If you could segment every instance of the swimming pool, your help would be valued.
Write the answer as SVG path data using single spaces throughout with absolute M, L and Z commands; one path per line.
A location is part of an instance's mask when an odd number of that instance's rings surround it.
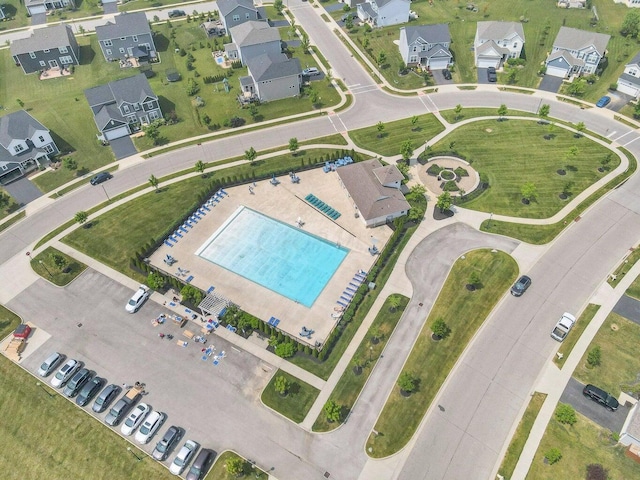
M 196 255 L 305 306 L 311 307 L 348 253 L 347 249 L 262 214 L 246 207 L 239 207 L 215 233 L 196 251 Z

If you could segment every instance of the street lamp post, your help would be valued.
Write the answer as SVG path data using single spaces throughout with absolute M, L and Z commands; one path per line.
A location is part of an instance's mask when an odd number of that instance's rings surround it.
M 106 191 L 105 187 L 102 183 L 101 186 L 106 196 L 108 201 L 110 201 L 110 198 L 107 192 Z
M 138 461 L 142 461 L 142 457 L 138 456 L 131 448 L 132 447 L 127 447 L 127 451 L 129 451 L 137 460 Z
M 489 223 L 487 229 L 490 229 L 491 227 L 491 223 L 493 215 L 492 211 L 490 214 Z
M 44 262 L 41 260 L 39 260 L 39 264 L 45 269 L 50 278 L 52 278 L 52 274 L 51 273 Z
M 55 395 L 51 393 L 39 382 L 37 382 L 36 385 L 37 386 L 41 388 L 50 398 L 53 398 Z

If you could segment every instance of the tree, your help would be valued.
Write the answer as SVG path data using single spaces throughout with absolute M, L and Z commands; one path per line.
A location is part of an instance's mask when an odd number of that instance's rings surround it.
M 579 150 L 576 145 L 572 146 L 571 146 L 568 151 L 566 156 L 566 160 L 571 160 L 575 159 L 578 155 L 579 154 Z
M 600 160 L 600 164 L 602 165 L 602 169 L 605 170 L 609 169 L 608 168 L 608 165 L 611 161 L 612 153 L 608 153 L 607 155 Z
M 249 108 L 249 112 L 254 122 L 256 122 L 258 121 L 259 113 L 258 107 L 253 103 L 252 103 Z
M 87 212 L 83 211 L 79 211 L 75 214 L 74 219 L 78 224 L 83 225 L 88 220 L 88 216 Z
M 461 116 L 461 115 L 463 108 L 461 104 L 457 104 L 455 108 L 454 107 L 455 118 L 456 122 Z
M 498 115 L 500 120 L 501 120 L 507 115 L 508 111 L 506 104 L 501 104 L 497 112 Z
M 284 5 L 283 0 L 275 0 L 273 4 L 274 7 L 278 14 L 282 14 L 283 8 L 284 10 Z
M 289 149 L 295 157 L 296 152 L 299 148 L 298 140 L 296 137 L 292 137 L 289 141 L 288 146 Z
M 158 125 L 154 122 L 143 127 L 143 131 L 146 137 L 153 141 L 154 146 L 158 144 L 160 136 L 160 131 Z
M 404 161 L 408 162 L 414 152 L 413 141 L 409 139 L 403 142 L 400 149 L 400 152 Z
M 585 93 L 586 89 L 586 81 L 583 79 L 577 79 L 572 82 L 567 88 L 568 93 L 573 96 L 581 96 Z
M 353 363 L 355 373 L 359 375 L 361 373 L 363 365 L 363 361 L 362 356 L 357 353 L 353 355 L 352 360 L 352 365 Z
M 378 343 L 381 337 L 381 333 L 380 328 L 376 326 L 377 327 L 373 327 L 370 329 L 371 339 L 372 343 Z
M 401 304 L 400 298 L 399 296 L 394 294 L 394 295 L 389 296 L 388 300 L 389 308 L 391 312 L 395 312 Z
M 67 261 L 65 257 L 63 255 L 54 252 L 50 254 L 50 258 L 52 262 L 60 271 L 64 270 L 67 265 Z
M 547 451 L 544 456 L 547 460 L 550 466 L 558 462 L 562 458 L 562 454 L 560 450 L 559 449 L 554 447 Z
M 425 212 L 426 210 L 424 206 L 418 205 L 413 205 L 410 209 L 407 215 L 407 219 L 410 221 L 415 222 L 421 222 L 424 218 Z
M 151 289 L 155 290 L 159 290 L 163 288 L 166 282 L 163 276 L 156 272 L 150 272 L 147 278 L 146 283 Z
M 377 138 L 382 138 L 385 127 L 384 123 L 381 121 L 379 121 L 376 125 L 377 130 L 378 134 L 377 133 Z
M 11 202 L 11 196 L 3 192 L 0 192 L 0 211 L 2 211 L 6 209 L 10 204 Z
M 353 27 L 354 26 L 353 19 L 351 16 L 348 16 L 345 21 L 344 25 L 347 30 L 351 30 Z
M 521 192 L 522 198 L 528 202 L 529 202 L 535 199 L 537 195 L 537 189 L 534 183 L 530 182 L 526 182 L 521 188 Z
M 602 465 L 598 464 L 591 464 L 587 466 L 587 471 L 586 480 L 607 480 L 608 476 L 608 472 Z
M 309 98 L 311 102 L 313 107 L 315 108 L 317 105 L 320 97 L 317 91 L 313 89 L 311 89 L 309 93 Z
M 452 202 L 451 194 L 446 191 L 437 197 L 437 200 L 436 207 L 439 208 L 441 213 L 443 213 L 451 208 Z
M 568 404 L 560 403 L 557 407 L 555 412 L 555 416 L 557 421 L 563 424 L 574 425 L 577 421 L 576 413 L 574 408 Z
M 481 280 L 480 276 L 477 271 L 473 270 L 470 274 L 468 280 L 468 285 L 470 285 L 474 287 L 475 288 L 479 288 L 481 285 Z
M 426 192 L 426 188 L 421 184 L 414 184 L 410 189 L 409 193 L 404 197 L 409 201 L 418 202 L 424 200 L 424 195 Z
M 249 148 L 249 149 L 245 151 L 245 159 L 251 163 L 249 164 L 253 164 L 257 156 L 257 153 L 253 146 Z
M 63 163 L 65 167 L 66 168 L 70 170 L 76 170 L 78 165 L 77 166 L 77 162 L 74 159 L 70 157 L 66 157 L 63 162 Z
M 20 108 L 23 108 L 24 107 L 24 103 L 21 99 L 17 99 L 17 103 L 19 104 Z
M 309 38 L 307 34 L 303 32 L 303 34 L 300 41 L 300 45 L 304 53 L 307 54 L 309 50 L 310 44 Z
M 297 34 L 297 27 L 294 20 L 291 23 L 291 25 L 288 31 L 288 34 L 289 38 L 292 38 L 296 36 Z
M 588 366 L 592 368 L 601 365 L 601 351 L 600 346 L 596 345 L 588 352 L 587 361 Z
M 563 187 L 562 194 L 566 197 L 567 197 L 571 195 L 572 188 L 574 184 L 573 182 L 569 181 L 565 183 Z
M 155 189 L 157 193 L 158 191 L 159 180 L 152 174 L 148 180 L 152 187 L 153 186 Z
M 290 387 L 289 381 L 287 380 L 285 376 L 281 375 L 275 378 L 274 383 L 274 387 L 275 391 L 281 395 L 286 395 Z
M 203 174 L 206 166 L 205 165 L 201 160 L 198 160 L 195 165 L 194 167 L 195 171 L 201 174 Z
M 514 68 L 510 68 L 509 71 L 507 78 L 507 83 L 511 85 L 517 83 L 517 70 Z
M 243 473 L 244 469 L 244 462 L 240 457 L 236 457 L 226 461 L 226 469 L 229 474 L 232 475 L 238 476 Z
M 409 394 L 415 391 L 417 386 L 417 379 L 410 372 L 404 371 L 406 372 L 402 372 L 398 379 L 397 383 L 401 390 L 401 391 Z
M 367 37 L 365 37 L 362 42 L 362 45 L 365 50 L 367 50 L 369 46 L 370 42 L 369 38 Z
M 538 114 L 541 120 L 546 123 L 547 120 L 548 122 L 548 118 L 550 113 L 550 105 L 546 104 L 543 104 L 540 108 Z
M 640 32 L 640 12 L 635 10 L 631 10 L 626 14 L 622 23 L 620 33 L 625 36 L 637 37 Z
M 287 342 L 279 343 L 275 348 L 275 354 L 282 358 L 289 358 L 293 356 L 296 352 L 296 348 L 294 344 Z
M 197 288 L 191 285 L 186 285 L 181 289 L 180 293 L 184 300 L 188 300 L 197 305 L 202 301 L 203 297 L 203 293 Z
M 575 127 L 579 135 L 579 136 L 583 136 L 584 132 L 586 131 L 586 127 L 585 123 L 581 121 L 582 122 L 578 122 Z
M 411 119 L 412 131 L 416 131 L 417 129 L 417 125 L 419 118 L 419 117 L 414 115 Z
M 384 51 L 380 51 L 377 58 L 377 63 L 379 67 L 381 67 L 385 64 L 386 60 L 386 55 Z
M 326 415 L 327 420 L 332 423 L 335 422 L 340 421 L 342 407 L 332 400 L 328 400 L 324 405 L 323 409 Z
M 450 334 L 451 330 L 447 323 L 441 318 L 437 318 L 433 323 L 431 328 L 434 336 L 438 337 L 439 339 L 443 339 L 447 338 Z

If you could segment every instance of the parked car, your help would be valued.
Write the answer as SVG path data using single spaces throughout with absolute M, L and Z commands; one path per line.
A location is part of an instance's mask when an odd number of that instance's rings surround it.
M 110 384 L 102 390 L 94 402 L 92 410 L 97 413 L 101 413 L 105 411 L 118 394 L 120 391 L 120 387 L 114 384 Z
M 70 398 L 74 397 L 78 394 L 80 390 L 89 380 L 92 376 L 92 372 L 86 368 L 79 369 L 77 372 L 66 385 L 63 391 L 64 395 Z
M 152 411 L 146 418 L 135 435 L 135 440 L 141 444 L 145 444 L 149 442 L 149 441 L 165 421 L 166 417 L 164 413 L 156 411 Z
M 315 76 L 320 74 L 320 72 L 318 68 L 314 67 L 310 67 L 305 69 L 302 71 L 303 76 Z
M 112 178 L 112 175 L 108 172 L 104 171 L 106 172 L 101 172 L 97 174 L 93 177 L 91 178 L 90 183 L 92 185 L 97 185 L 106 181 Z
M 495 67 L 488 67 L 487 70 L 487 77 L 489 82 L 493 83 L 497 82 L 497 75 Z
M 600 98 L 596 104 L 597 107 L 602 108 L 603 108 L 611 102 L 611 98 L 608 96 L 604 96 Z
M 446 80 L 450 80 L 452 79 L 452 75 L 449 69 L 444 69 L 442 72 L 443 76 Z
M 528 289 L 532 282 L 530 277 L 524 275 L 519 278 L 517 282 L 512 286 L 510 291 L 512 295 L 518 297 L 524 294 L 527 289 Z
M 204 477 L 210 466 L 214 458 L 214 452 L 209 449 L 202 449 L 197 456 L 188 472 L 186 476 L 186 480 L 200 480 Z
M 129 415 L 123 424 L 121 428 L 122 434 L 128 436 L 132 434 L 143 421 L 152 409 L 145 403 L 139 403 L 135 408 Z
M 555 326 L 551 333 L 551 337 L 557 341 L 562 342 L 566 337 L 575 323 L 577 319 L 571 313 L 565 312 Z
M 51 385 L 56 388 L 60 388 L 64 386 L 71 378 L 81 367 L 81 363 L 73 359 L 69 359 L 58 371 L 51 381 Z
M 168 17 L 170 18 L 174 18 L 179 17 L 186 16 L 186 12 L 182 10 L 177 10 L 177 9 L 168 12 Z
M 583 393 L 584 395 L 601 404 L 611 411 L 615 411 L 619 406 L 618 400 L 607 392 L 591 384 L 587 384 L 583 389 Z
M 172 463 L 170 467 L 170 472 L 175 475 L 180 475 L 184 470 L 187 465 L 191 460 L 199 447 L 199 444 L 196 442 L 191 440 L 187 440 L 176 456 Z
M 140 390 L 131 388 L 113 406 L 105 417 L 105 423 L 111 426 L 115 426 L 119 424 L 133 406 L 140 400 L 141 396 Z
M 344 22 L 345 22 L 349 19 L 353 19 L 357 18 L 357 14 L 354 12 L 347 12 L 341 17 L 341 21 Z
M 149 288 L 145 285 L 140 285 L 138 289 L 131 298 L 125 307 L 126 311 L 130 313 L 136 313 L 142 305 L 150 296 L 150 292 Z
M 86 406 L 100 390 L 103 386 L 106 381 L 106 379 L 96 376 L 88 382 L 82 388 L 78 394 L 76 398 L 76 404 L 80 406 Z
M 38 376 L 45 377 L 49 376 L 63 359 L 63 357 L 59 352 L 54 352 L 43 362 L 38 370 Z
M 171 426 L 165 433 L 163 437 L 156 445 L 152 453 L 153 458 L 159 461 L 165 460 L 168 455 L 171 451 L 175 444 L 178 442 L 182 435 L 182 431 L 179 427 L 175 426 Z

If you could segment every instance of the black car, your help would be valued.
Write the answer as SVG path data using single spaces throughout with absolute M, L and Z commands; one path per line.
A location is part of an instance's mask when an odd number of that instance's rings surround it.
M 173 10 L 168 12 L 168 17 L 170 18 L 174 18 L 179 17 L 186 16 L 186 12 L 181 10 Z
M 63 391 L 64 395 L 70 398 L 75 397 L 82 388 L 89 380 L 92 376 L 92 372 L 86 368 L 82 368 L 76 373 L 66 385 Z
M 452 77 L 451 73 L 449 69 L 445 69 L 442 71 L 443 77 L 447 80 L 451 80 L 452 78 Z
M 105 384 L 106 380 L 97 376 L 83 386 L 76 398 L 76 404 L 80 406 L 86 406 L 91 400 L 100 390 L 104 384 Z
M 517 282 L 512 286 L 510 291 L 512 295 L 518 297 L 522 295 L 528 289 L 532 282 L 530 277 L 524 275 L 519 278 Z
M 495 67 L 488 67 L 487 70 L 487 77 L 489 82 L 493 83 L 497 82 L 497 75 Z
M 165 460 L 177 442 L 178 442 L 182 435 L 182 431 L 179 427 L 175 426 L 171 426 L 164 435 L 162 439 L 157 443 L 152 453 L 153 458 L 157 460 L 161 461 Z
M 587 384 L 583 389 L 583 393 L 584 395 L 601 404 L 606 408 L 611 411 L 615 411 L 619 407 L 619 403 L 617 399 L 605 391 L 591 384 Z
M 119 393 L 120 391 L 120 387 L 114 384 L 110 384 L 102 390 L 94 402 L 92 409 L 95 413 L 100 413 L 104 412 Z
M 106 181 L 112 178 L 112 175 L 108 172 L 100 172 L 93 177 L 91 178 L 90 183 L 92 185 L 96 185 Z

